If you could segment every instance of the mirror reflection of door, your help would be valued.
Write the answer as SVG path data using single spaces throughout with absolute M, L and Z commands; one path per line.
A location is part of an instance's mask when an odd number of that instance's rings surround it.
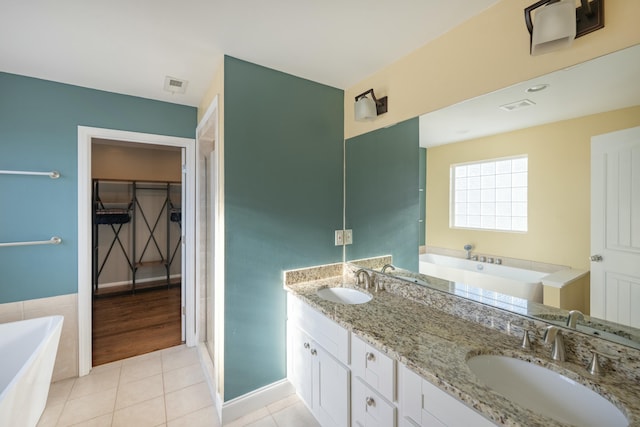
M 640 274 L 640 126 L 593 137 L 591 148 L 591 308 L 592 316 L 635 327 L 640 327 Z

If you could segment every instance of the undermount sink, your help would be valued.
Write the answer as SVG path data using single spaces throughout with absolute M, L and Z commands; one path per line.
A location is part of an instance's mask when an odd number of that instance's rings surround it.
M 534 412 L 567 424 L 589 427 L 609 426 L 611 427 L 628 426 L 628 421 L 621 411 L 613 404 L 595 392 L 580 384 L 558 373 L 540 366 L 521 360 L 509 357 L 496 355 L 479 355 L 468 359 L 467 364 L 476 377 L 493 390 L 507 397 L 513 402 Z
M 352 288 L 338 287 L 334 287 L 332 288 L 324 288 L 317 291 L 317 295 L 321 298 L 333 302 L 345 304 L 361 304 L 366 303 L 373 298 L 368 294 Z

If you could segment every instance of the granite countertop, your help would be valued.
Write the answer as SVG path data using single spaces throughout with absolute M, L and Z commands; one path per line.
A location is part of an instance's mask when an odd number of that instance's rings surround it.
M 614 372 L 594 379 L 587 373 L 585 367 L 567 362 L 551 362 L 548 347 L 535 342 L 533 350 L 526 351 L 519 348 L 521 337 L 504 333 L 441 311 L 435 308 L 404 297 L 394 292 L 383 291 L 371 294 L 374 298 L 366 304 L 350 305 L 331 302 L 316 296 L 317 290 L 324 287 L 341 286 L 343 282 L 341 277 L 332 278 L 285 285 L 285 289 L 342 326 L 409 368 L 430 382 L 458 398 L 496 423 L 509 426 L 563 426 L 563 424 L 522 407 L 490 389 L 479 381 L 465 363 L 470 357 L 480 354 L 497 354 L 514 357 L 532 362 L 560 373 L 596 391 L 612 402 L 626 414 L 630 426 L 640 426 L 640 385 Z

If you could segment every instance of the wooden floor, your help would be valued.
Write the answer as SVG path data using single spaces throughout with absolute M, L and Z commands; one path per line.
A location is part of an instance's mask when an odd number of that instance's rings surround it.
M 93 352 L 93 366 L 95 366 L 181 344 L 181 291 L 180 286 L 173 286 L 168 289 L 164 287 L 159 289 L 139 291 L 135 294 L 125 294 L 93 298 L 93 340 L 92 344 Z

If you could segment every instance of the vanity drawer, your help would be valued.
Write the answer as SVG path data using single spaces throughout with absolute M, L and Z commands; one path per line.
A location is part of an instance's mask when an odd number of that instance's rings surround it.
M 396 400 L 396 364 L 394 360 L 356 336 L 352 334 L 351 350 L 351 366 L 353 374 L 359 377 L 376 390 L 384 397 L 392 402 Z
M 341 326 L 294 296 L 289 293 L 287 297 L 288 305 L 288 319 L 298 327 L 305 331 L 308 335 L 329 353 L 345 365 L 349 365 L 349 332 Z
M 361 378 L 357 378 L 352 381 L 352 426 L 363 427 L 395 427 L 396 423 L 396 408 L 390 403 L 364 383 Z

